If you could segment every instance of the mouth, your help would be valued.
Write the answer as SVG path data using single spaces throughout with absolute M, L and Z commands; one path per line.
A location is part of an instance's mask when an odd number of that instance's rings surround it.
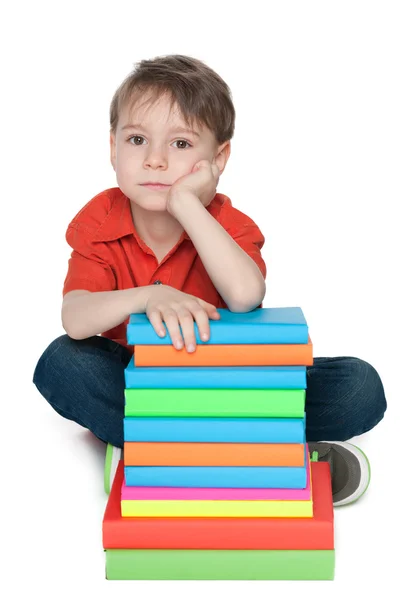
M 145 187 L 149 189 L 160 190 L 166 189 L 170 187 L 170 185 L 163 184 L 157 183 L 146 183 L 144 184 L 139 184 L 143 187 Z

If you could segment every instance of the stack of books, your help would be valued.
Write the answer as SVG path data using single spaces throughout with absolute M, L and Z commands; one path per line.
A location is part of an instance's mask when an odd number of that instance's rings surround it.
M 197 347 L 194 353 L 175 349 L 168 334 L 160 339 L 145 314 L 131 315 L 127 332 L 128 343 L 135 346 L 135 354 L 125 371 L 124 457 L 119 464 L 103 519 L 103 545 L 106 555 L 106 577 L 113 579 L 334 579 L 334 544 L 333 507 L 329 464 L 311 461 L 305 437 L 306 367 L 313 364 L 312 344 L 302 310 L 298 307 L 283 308 L 260 308 L 248 313 L 233 313 L 226 309 L 219 309 L 220 321 L 210 321 L 211 340 L 203 343 L 195 323 Z

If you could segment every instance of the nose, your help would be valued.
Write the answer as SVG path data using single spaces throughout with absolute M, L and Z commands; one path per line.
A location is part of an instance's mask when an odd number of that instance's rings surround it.
M 144 164 L 145 168 L 149 168 L 149 167 L 153 169 L 166 168 L 168 163 L 167 164 L 167 159 L 166 154 L 161 147 L 157 147 L 153 146 L 151 149 L 149 145 L 149 149 L 145 158 Z

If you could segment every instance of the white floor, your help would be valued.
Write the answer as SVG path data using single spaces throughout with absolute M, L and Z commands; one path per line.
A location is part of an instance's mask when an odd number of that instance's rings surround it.
M 245 593 L 262 598 L 273 591 L 282 597 L 308 598 L 313 593 L 323 598 L 350 598 L 349 592 L 359 594 L 379 590 L 383 582 L 397 584 L 398 541 L 399 527 L 397 517 L 397 459 L 394 440 L 398 429 L 395 418 L 387 416 L 373 431 L 353 440 L 368 454 L 372 468 L 372 482 L 366 495 L 355 504 L 335 510 L 336 573 L 334 582 L 198 582 L 195 586 L 189 582 L 109 582 L 105 580 L 104 557 L 102 546 L 102 520 L 107 498 L 103 490 L 103 469 L 105 446 L 90 433 L 79 426 L 58 416 L 33 386 L 24 391 L 30 399 L 24 398 L 24 418 L 19 420 L 19 439 L 25 442 L 3 450 L 4 455 L 10 451 L 6 468 L 9 472 L 3 495 L 11 506 L 3 512 L 2 545 L 13 558 L 3 580 L 10 578 L 15 595 L 2 597 L 18 598 L 30 590 L 35 590 L 45 599 L 50 597 L 109 598 L 110 593 L 135 597 L 144 592 L 147 599 L 158 596 L 202 598 L 204 594 L 215 597 L 222 592 L 238 600 Z M 385 599 L 398 598 L 397 592 L 385 594 Z M 391 397 L 393 404 L 398 398 Z

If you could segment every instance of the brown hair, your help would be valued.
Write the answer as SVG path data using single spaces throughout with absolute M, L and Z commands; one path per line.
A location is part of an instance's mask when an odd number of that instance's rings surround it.
M 121 110 L 129 103 L 131 109 L 145 92 L 151 92 L 150 100 L 155 101 L 164 94 L 169 94 L 172 106 L 177 104 L 186 123 L 192 128 L 194 122 L 207 127 L 213 132 L 219 145 L 231 139 L 234 133 L 235 121 L 235 111 L 229 87 L 222 78 L 202 61 L 188 56 L 180 55 L 158 56 L 151 60 L 143 60 L 135 64 L 135 68 L 124 80 L 114 94 L 110 107 L 110 129 L 115 135 Z

